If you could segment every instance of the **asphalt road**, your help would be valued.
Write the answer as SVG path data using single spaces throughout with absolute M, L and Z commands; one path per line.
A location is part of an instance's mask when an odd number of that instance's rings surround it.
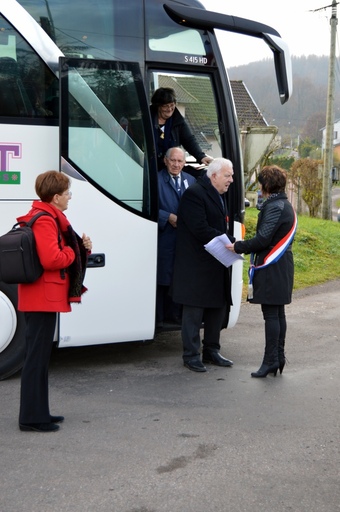
M 161 334 L 152 345 L 119 345 L 79 349 L 62 349 L 54 352 L 50 372 L 50 397 L 52 414 L 64 414 L 66 418 L 59 432 L 46 434 L 19 432 L 17 423 L 20 379 L 18 375 L 0 383 L 0 512 L 230 512 L 333 512 L 340 511 L 340 436 L 339 432 L 340 346 L 340 280 L 295 294 L 293 303 L 287 309 L 288 326 L 287 351 L 289 362 L 282 376 L 252 379 L 249 372 L 257 369 L 261 361 L 263 348 L 263 324 L 259 306 L 243 303 L 238 326 L 222 333 L 222 354 L 234 360 L 234 367 L 225 369 L 211 366 L 205 375 L 192 372 L 182 366 L 180 333 Z

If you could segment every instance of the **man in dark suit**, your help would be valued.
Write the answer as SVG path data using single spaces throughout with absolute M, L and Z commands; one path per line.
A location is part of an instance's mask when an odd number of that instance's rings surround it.
M 184 365 L 191 370 L 199 372 L 205 372 L 206 368 L 203 363 L 207 363 L 225 367 L 232 366 L 233 362 L 220 355 L 220 330 L 224 324 L 232 303 L 230 287 L 230 277 L 229 270 L 205 250 L 204 246 L 215 237 L 227 232 L 227 210 L 225 198 L 225 194 L 233 180 L 233 167 L 231 161 L 223 158 L 217 158 L 208 167 L 206 175 L 199 178 L 196 183 L 189 188 L 183 196 L 178 210 L 177 231 L 177 240 L 172 289 L 172 297 L 174 301 L 183 305 L 182 322 L 183 358 Z M 204 321 L 203 362 L 200 360 L 200 329 Z M 230 240 L 234 242 L 234 237 L 229 236 Z
M 185 153 L 183 149 L 178 147 L 169 148 L 164 159 L 165 168 L 160 171 L 158 175 L 159 207 L 158 234 L 157 288 L 156 315 L 156 323 L 158 328 L 162 328 L 165 320 L 176 323 L 180 322 L 181 308 L 178 304 L 174 304 L 169 294 L 169 288 L 172 278 L 175 250 L 177 230 L 177 211 L 181 197 L 185 190 L 196 181 L 194 177 L 182 171 L 185 164 Z

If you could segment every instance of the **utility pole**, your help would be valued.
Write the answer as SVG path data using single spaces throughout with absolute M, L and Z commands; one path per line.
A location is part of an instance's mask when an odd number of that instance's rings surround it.
M 337 15 L 337 4 L 336 0 L 332 0 L 332 5 L 326 7 L 332 7 L 332 15 L 330 20 L 331 30 L 328 82 L 327 104 L 326 121 L 326 130 L 324 156 L 324 160 L 322 196 L 322 219 L 332 220 L 332 215 L 331 201 L 332 195 L 332 182 L 331 182 L 333 162 L 333 151 L 334 129 L 334 98 L 335 76 L 335 53 L 336 47 Z

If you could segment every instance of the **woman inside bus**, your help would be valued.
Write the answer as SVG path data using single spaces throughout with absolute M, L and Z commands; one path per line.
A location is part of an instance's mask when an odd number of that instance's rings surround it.
M 26 330 L 26 354 L 21 377 L 21 389 L 19 423 L 20 431 L 52 432 L 60 429 L 58 424 L 64 420 L 64 416 L 52 416 L 49 409 L 48 386 L 48 369 L 56 324 L 57 312 L 71 312 L 70 302 L 80 302 L 81 294 L 87 289 L 83 286 L 88 252 L 93 247 L 90 238 L 83 233 L 82 239 L 74 232 L 64 213 L 67 208 L 71 194 L 69 190 L 70 178 L 58 171 L 48 171 L 36 177 L 35 190 L 41 201 L 35 200 L 29 213 L 16 219 L 20 222 L 27 221 L 39 212 L 45 213 L 34 222 L 32 228 L 40 261 L 44 270 L 38 280 L 29 284 L 18 284 L 18 310 L 25 312 Z
M 181 146 L 201 164 L 207 165 L 214 159 L 203 152 L 185 120 L 177 108 L 175 92 L 172 88 L 162 87 L 155 91 L 151 99 L 151 105 L 150 109 L 153 125 L 157 154 L 157 167 L 160 172 L 164 167 L 164 156 L 169 148 L 174 147 Z

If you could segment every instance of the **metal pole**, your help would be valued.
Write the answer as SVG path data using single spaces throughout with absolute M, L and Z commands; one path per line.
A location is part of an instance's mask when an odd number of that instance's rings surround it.
M 326 131 L 324 155 L 324 168 L 323 177 L 322 200 L 322 218 L 332 220 L 331 197 L 331 190 L 332 186 L 331 177 L 331 172 L 333 165 L 333 151 L 334 129 L 334 97 L 335 75 L 335 59 L 337 20 L 337 4 L 336 0 L 333 0 L 332 5 L 332 14 L 330 22 L 331 28 L 331 38 L 329 64 L 328 87 L 327 103 L 326 124 Z

